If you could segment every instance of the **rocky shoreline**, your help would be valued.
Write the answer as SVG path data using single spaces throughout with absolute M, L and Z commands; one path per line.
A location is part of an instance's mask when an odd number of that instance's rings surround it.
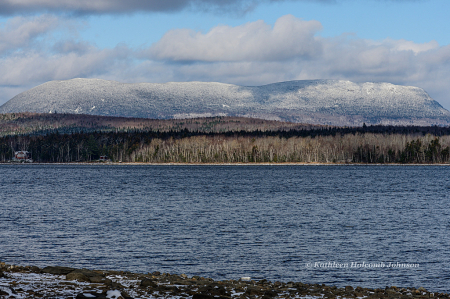
M 404 288 L 393 286 L 382 289 L 375 289 L 347 286 L 342 288 L 317 284 L 307 284 L 299 282 L 274 282 L 263 280 L 255 281 L 248 277 L 244 277 L 238 280 L 230 280 L 216 281 L 212 279 L 197 276 L 189 277 L 183 274 L 179 275 L 156 272 L 144 274 L 119 271 L 103 271 L 54 266 L 39 268 L 35 266 L 17 266 L 0 263 L 0 298 L 73 298 L 80 299 L 84 298 L 115 299 L 148 298 L 237 299 L 306 298 L 310 299 L 317 298 L 450 298 L 449 294 L 430 292 L 423 288 Z

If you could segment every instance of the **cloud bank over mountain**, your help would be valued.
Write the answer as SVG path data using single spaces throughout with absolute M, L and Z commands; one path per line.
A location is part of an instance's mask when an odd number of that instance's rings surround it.
M 206 32 L 183 29 L 170 30 L 157 42 L 147 47 L 135 48 L 120 44 L 113 48 L 103 48 L 77 38 L 77 31 L 87 25 L 82 20 L 51 15 L 21 16 L 10 18 L 0 29 L 0 105 L 20 92 L 48 81 L 76 78 L 99 78 L 124 82 L 212 81 L 246 85 L 260 85 L 273 82 L 321 78 L 326 79 L 343 79 L 358 82 L 374 81 L 423 87 L 446 108 L 450 108 L 450 101 L 447 97 L 450 91 L 450 45 L 443 46 L 434 41 L 420 43 L 404 40 L 385 39 L 380 41 L 363 39 L 350 34 L 333 37 L 321 37 L 322 24 L 314 20 L 306 21 L 290 15 L 282 16 L 272 25 L 262 21 L 251 22 L 236 26 L 219 25 Z M 58 3 L 69 6 L 79 2 L 63 1 Z M 55 1 L 40 1 L 42 7 Z M 95 2 L 100 10 L 106 2 Z M 4 2 L 2 12 L 12 3 Z M 135 5 L 145 5 L 138 1 L 134 1 Z M 119 5 L 119 1 L 110 1 Z M 188 1 L 180 1 L 180 5 Z

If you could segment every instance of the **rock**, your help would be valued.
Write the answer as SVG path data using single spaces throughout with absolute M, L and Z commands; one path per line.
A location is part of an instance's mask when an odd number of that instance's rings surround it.
M 248 286 L 244 294 L 247 295 L 251 296 L 255 295 L 259 295 L 258 296 L 262 294 L 263 292 L 260 288 L 252 286 Z
M 135 299 L 132 297 L 127 293 L 123 291 L 121 291 L 121 296 L 125 299 Z
M 166 290 L 170 292 L 172 295 L 176 295 L 180 293 L 180 289 L 176 286 L 169 286 L 165 288 L 167 289 Z
M 23 269 L 24 268 L 19 266 L 13 265 L 11 265 L 9 270 L 12 272 L 21 272 Z
M 0 289 L 0 296 L 3 296 L 1 297 L 2 299 L 4 295 L 6 299 L 7 294 L 8 295 L 10 294 Z
M 206 296 L 211 296 L 217 299 L 220 298 L 229 298 L 232 296 L 231 295 L 227 290 L 223 284 L 217 283 L 215 282 L 211 283 L 207 283 L 210 281 L 204 282 L 207 284 L 200 285 L 196 293 L 193 294 L 198 294 Z
M 276 297 L 278 293 L 276 291 L 272 290 L 267 290 L 266 292 L 265 290 L 263 297 L 261 297 L 265 299 L 267 298 L 271 298 Z
M 108 297 L 104 294 L 95 293 L 91 292 L 86 292 L 82 293 L 79 293 L 76 297 L 76 299 L 88 299 L 86 298 L 93 299 L 108 299 Z
M 66 277 L 67 280 L 75 280 L 81 282 L 90 282 L 90 281 L 89 277 L 88 277 L 82 273 L 81 272 L 77 272 L 73 271 L 73 272 L 67 274 Z
M 76 269 L 66 275 L 66 279 L 69 280 L 74 280 L 86 282 L 97 283 L 101 283 L 105 282 L 105 278 L 104 275 L 94 271 L 85 269 Z
M 179 275 L 173 274 L 175 275 L 168 275 L 168 278 L 170 281 L 181 280 L 181 277 Z
M 261 279 L 263 280 L 258 281 L 257 284 L 260 285 L 265 285 L 269 283 L 266 279 Z
M 106 286 L 112 286 L 113 281 L 111 279 L 105 278 L 103 282 Z
M 89 277 L 90 282 L 93 283 L 105 283 L 107 279 L 108 278 L 106 278 L 102 276 L 92 276 L 94 277 Z
M 31 272 L 36 273 L 40 273 L 41 271 L 41 269 L 39 267 L 35 266 L 31 266 L 30 269 Z
M 140 282 L 140 287 L 143 288 L 157 288 L 157 284 L 151 279 L 145 278 Z
M 117 282 L 111 281 L 111 284 L 109 284 L 109 287 L 113 289 L 120 289 L 120 290 L 125 288 L 126 287 L 121 284 Z
M 183 285 L 188 286 L 196 284 L 194 281 L 191 281 L 187 279 L 188 280 L 183 280 L 175 281 L 171 282 L 176 285 Z
M 43 274 L 44 273 L 45 273 L 57 275 L 66 275 L 71 272 L 75 270 L 75 268 L 65 267 L 56 266 L 52 267 L 53 266 L 49 266 L 42 269 Z

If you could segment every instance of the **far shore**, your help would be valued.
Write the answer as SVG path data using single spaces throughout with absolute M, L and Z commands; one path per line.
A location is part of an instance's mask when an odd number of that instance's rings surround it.
M 91 162 L 44 162 L 46 163 L 38 162 L 27 163 L 15 162 L 0 162 L 0 165 L 95 165 L 99 166 L 114 165 L 128 165 L 126 166 L 135 165 L 164 166 L 240 166 L 450 166 L 450 163 L 378 163 L 335 163 L 331 162 L 327 163 L 311 162 L 287 162 L 283 163 L 265 162 L 254 162 L 244 163 L 240 162 L 232 163 L 195 163 L 173 162 L 160 163 L 142 162 L 97 162 L 93 161 Z

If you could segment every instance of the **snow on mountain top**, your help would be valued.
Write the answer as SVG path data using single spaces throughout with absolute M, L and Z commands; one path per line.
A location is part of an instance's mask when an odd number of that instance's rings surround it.
M 340 80 L 311 80 L 282 82 L 259 86 L 241 86 L 230 84 L 211 82 L 129 83 L 122 83 L 97 79 L 83 79 L 79 78 L 65 81 L 51 81 L 24 92 L 18 95 L 0 107 L 0 113 L 15 112 L 42 112 L 75 113 L 120 116 L 158 118 L 171 118 L 224 115 L 237 116 L 247 116 L 290 121 L 342 125 L 359 125 L 363 123 L 410 124 L 448 124 L 450 120 L 450 113 L 434 100 L 421 88 L 395 85 L 388 83 L 357 83 Z

